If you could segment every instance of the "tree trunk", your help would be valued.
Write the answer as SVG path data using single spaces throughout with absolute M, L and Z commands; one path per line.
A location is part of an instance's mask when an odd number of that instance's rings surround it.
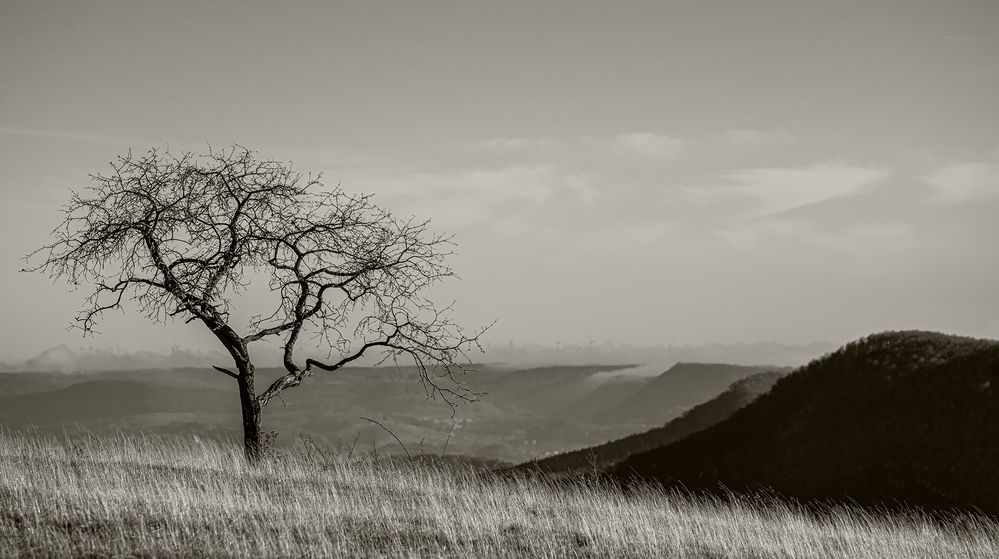
M 260 425 L 261 415 L 261 408 L 254 389 L 254 366 L 248 362 L 238 367 L 239 376 L 238 381 L 244 436 L 244 451 L 247 459 L 252 463 L 258 462 L 262 454 L 262 441 Z

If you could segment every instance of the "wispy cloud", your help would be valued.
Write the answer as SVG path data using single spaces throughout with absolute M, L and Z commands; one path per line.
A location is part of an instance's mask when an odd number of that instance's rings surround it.
M 589 250 L 611 250 L 615 246 L 635 246 L 657 242 L 683 224 L 669 217 L 677 210 L 671 199 L 676 196 L 670 189 L 657 189 L 589 173 L 582 169 L 549 163 L 534 165 L 515 164 L 506 166 L 457 169 L 451 172 L 428 172 L 419 170 L 371 169 L 361 175 L 350 171 L 343 177 L 344 185 L 363 185 L 363 190 L 377 193 L 378 203 L 391 207 L 403 215 L 411 214 L 430 219 L 443 230 L 457 232 L 471 228 L 507 242 L 539 244 Z
M 404 171 L 373 169 L 361 175 L 348 174 L 344 178 L 345 184 L 362 184 L 366 190 L 373 191 L 389 206 L 403 212 L 431 218 L 449 228 L 485 224 L 499 228 L 511 226 L 524 214 L 544 205 L 551 198 L 561 196 L 567 191 L 575 191 L 585 188 L 586 176 L 562 171 L 553 165 L 510 165 L 496 168 L 476 168 L 436 173 L 414 170 Z
M 815 248 L 854 253 L 875 250 L 896 249 L 908 245 L 913 238 L 914 230 L 910 225 L 895 222 L 858 224 L 828 227 L 822 227 L 804 220 L 773 219 L 760 221 L 745 222 L 718 230 L 717 236 L 733 247 L 741 249 L 755 249 L 775 241 L 794 242 Z
M 425 161 L 413 155 L 408 163 L 385 165 L 372 158 L 369 166 L 343 167 L 337 177 L 346 187 L 375 192 L 382 203 L 402 213 L 431 218 L 444 230 L 459 232 L 470 229 L 512 242 L 542 243 L 613 251 L 613 246 L 644 246 L 691 234 L 718 235 L 731 245 L 749 247 L 779 240 L 832 250 L 868 242 L 873 246 L 887 246 L 908 234 L 901 226 L 885 225 L 876 218 L 860 223 L 834 209 L 815 208 L 822 220 L 785 212 L 834 198 L 877 191 L 866 187 L 880 183 L 893 173 L 884 167 L 826 163 L 786 167 L 749 167 L 717 175 L 718 179 L 705 183 L 702 165 L 725 165 L 728 161 L 689 160 L 696 145 L 659 134 L 646 133 L 599 137 L 555 138 L 492 138 L 437 150 Z M 745 130 L 745 142 L 778 140 Z M 715 133 L 710 141 L 723 148 L 726 133 Z M 683 162 L 663 158 L 683 149 Z M 497 157 L 463 157 L 495 151 Z M 636 158 L 649 158 L 649 164 L 636 164 Z
M 987 196 L 999 196 L 999 164 L 982 162 L 967 162 L 939 167 L 923 179 L 935 192 L 935 199 L 945 202 L 958 203 Z
M 782 168 L 759 168 L 747 169 L 728 174 L 724 177 L 731 182 L 730 191 L 750 198 L 753 202 L 752 213 L 756 215 L 768 215 L 819 202 L 824 200 L 851 194 L 866 186 L 882 181 L 891 173 L 884 168 L 852 166 L 839 164 L 818 164 L 806 167 Z
M 88 143 L 108 145 L 125 145 L 129 143 L 125 140 L 112 136 L 71 131 L 59 131 L 35 129 L 4 126 L 0 126 L 0 136 L 14 136 L 44 138 L 63 141 L 81 142 Z
M 663 133 L 647 132 L 637 132 L 605 136 L 556 137 L 495 137 L 460 143 L 449 143 L 442 146 L 445 151 L 515 157 L 525 155 L 537 155 L 542 153 L 559 158 L 572 158 L 581 156 L 601 158 L 627 156 L 631 157 L 638 156 L 656 159 L 673 159 L 687 146 L 687 141 Z
M 786 130 L 779 130 L 771 132 L 753 129 L 730 129 L 725 131 L 724 135 L 728 142 L 737 148 L 752 149 L 756 149 L 783 144 L 792 144 L 795 140 Z
M 621 134 L 614 137 L 614 143 L 622 152 L 637 154 L 643 156 L 664 159 L 671 159 L 679 155 L 685 144 L 683 140 L 665 134 L 649 132 Z
M 498 137 L 494 138 L 488 138 L 459 146 L 470 151 L 480 152 L 492 154 L 512 154 L 544 150 L 552 146 L 554 142 L 553 138 L 521 137 Z

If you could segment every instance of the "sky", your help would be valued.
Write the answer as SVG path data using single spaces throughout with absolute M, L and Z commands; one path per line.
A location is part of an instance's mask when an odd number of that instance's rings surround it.
M 129 312 L 105 320 L 102 336 L 86 340 L 66 329 L 82 296 L 40 275 L 20 273 L 22 256 L 46 242 L 71 188 L 82 188 L 118 154 L 161 146 L 184 152 L 238 143 L 353 192 L 374 194 L 374 201 L 400 214 L 430 218 L 435 231 L 454 233 L 459 246 L 451 262 L 462 279 L 441 286 L 439 298 L 456 301 L 455 318 L 472 328 L 497 320 L 486 342 L 670 344 L 846 341 L 881 330 L 918 328 L 999 339 L 999 3 L 993 1 L 469 2 L 61 2 L 4 0 L 0 7 L 0 305 L 5 315 L 0 360 L 24 358 L 57 344 L 128 349 L 213 348 L 212 339 L 196 324 L 151 325 Z

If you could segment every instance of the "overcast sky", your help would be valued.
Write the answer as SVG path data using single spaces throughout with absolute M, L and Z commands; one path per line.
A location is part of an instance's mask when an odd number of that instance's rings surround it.
M 353 191 L 375 193 L 375 201 L 400 213 L 432 218 L 435 229 L 456 233 L 460 252 L 452 261 L 463 280 L 446 285 L 444 297 L 458 299 L 457 317 L 471 327 L 499 319 L 488 340 L 543 343 L 615 340 L 640 344 L 757 341 L 843 341 L 884 329 L 917 328 L 999 338 L 999 2 L 758 1 L 640 2 L 56 2 L 5 0 L 0 5 L 0 282 L 4 322 L 0 358 L 23 358 L 60 342 L 75 347 L 92 343 L 65 329 L 81 297 L 38 276 L 17 273 L 22 255 L 45 242 L 71 187 L 81 188 L 118 153 L 159 145 L 185 151 L 237 142 Z M 148 326 L 136 315 L 109 319 L 95 344 L 126 349 L 211 348 L 212 340 L 197 325 Z

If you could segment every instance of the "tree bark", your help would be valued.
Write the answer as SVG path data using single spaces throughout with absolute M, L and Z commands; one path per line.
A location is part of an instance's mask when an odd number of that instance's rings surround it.
M 238 369 L 239 375 L 237 381 L 239 390 L 244 436 L 244 451 L 247 459 L 252 463 L 258 462 L 262 455 L 262 441 L 260 424 L 261 418 L 261 407 L 256 395 L 254 387 L 254 368 L 251 362 L 239 363 Z

